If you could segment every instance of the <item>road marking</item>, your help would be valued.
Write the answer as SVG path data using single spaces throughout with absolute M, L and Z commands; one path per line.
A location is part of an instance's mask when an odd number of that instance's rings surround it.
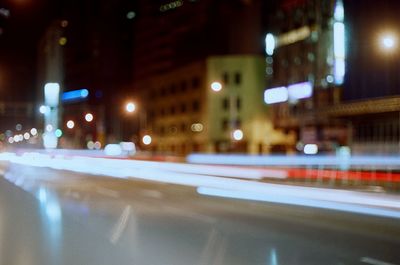
M 128 223 L 130 215 L 131 215 L 131 206 L 129 205 L 127 205 L 124 209 L 119 219 L 112 229 L 110 238 L 110 242 L 115 245 L 117 243 L 126 227 Z
M 378 260 L 373 258 L 367 257 L 362 257 L 360 260 L 361 262 L 373 265 L 397 265 L 393 263 L 390 263 Z

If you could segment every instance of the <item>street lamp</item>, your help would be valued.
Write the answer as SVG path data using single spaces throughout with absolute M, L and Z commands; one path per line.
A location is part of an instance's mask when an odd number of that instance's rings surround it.
M 382 51 L 387 52 L 394 52 L 397 46 L 397 36 L 393 33 L 388 32 L 390 33 L 385 33 L 380 36 L 379 41 L 380 47 Z
M 136 109 L 136 105 L 132 102 L 128 102 L 125 106 L 125 110 L 129 113 L 133 113 Z
M 48 106 L 42 105 L 39 107 L 39 111 L 41 114 L 45 114 L 50 112 L 50 108 Z
M 73 129 L 75 125 L 74 121 L 73 120 L 69 120 L 69 122 L 68 120 L 66 124 L 68 129 Z
M 93 114 L 89 113 L 88 112 L 85 116 L 85 120 L 88 122 L 94 121 L 93 120 Z
M 218 92 L 222 90 L 222 84 L 220 82 L 214 81 L 216 82 L 211 83 L 211 89 L 216 92 Z
M 143 144 L 148 145 L 150 145 L 152 141 L 152 139 L 150 135 L 144 135 L 142 139 Z
M 243 136 L 243 131 L 239 129 L 237 129 L 233 131 L 232 136 L 234 140 L 238 141 L 242 140 L 244 135 Z

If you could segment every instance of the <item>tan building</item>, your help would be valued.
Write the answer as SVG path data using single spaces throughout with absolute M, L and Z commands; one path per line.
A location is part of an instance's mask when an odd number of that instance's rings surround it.
M 146 110 L 146 118 L 142 118 L 141 127 L 141 135 L 148 134 L 152 136 L 152 143 L 146 148 L 154 151 L 178 154 L 185 154 L 193 152 L 235 152 L 266 153 L 275 142 L 281 142 L 286 140 L 283 135 L 274 131 L 268 115 L 268 109 L 263 101 L 265 60 L 262 56 L 252 55 L 230 55 L 226 56 L 213 56 L 166 73 L 154 76 L 146 81 L 141 82 L 142 91 L 142 105 Z M 221 86 L 219 91 L 215 91 L 211 87 L 212 82 L 217 82 Z

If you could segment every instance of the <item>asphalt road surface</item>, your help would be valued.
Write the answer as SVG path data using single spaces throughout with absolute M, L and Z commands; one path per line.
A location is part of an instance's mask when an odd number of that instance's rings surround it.
M 198 193 L 195 187 L 135 179 L 124 179 L 82 174 L 39 167 L 3 164 L 0 182 L 0 265 L 81 265 L 122 264 L 155 265 L 237 265 L 241 264 L 286 265 L 342 265 L 355 264 L 400 265 L 400 228 L 399 219 L 378 217 L 322 209 L 281 204 L 205 196 Z

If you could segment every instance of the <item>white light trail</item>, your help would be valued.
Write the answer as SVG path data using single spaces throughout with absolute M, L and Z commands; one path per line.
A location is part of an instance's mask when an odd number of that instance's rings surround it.
M 23 165 L 52 168 L 95 175 L 103 175 L 121 178 L 130 178 L 196 187 L 199 194 L 222 197 L 252 200 L 312 207 L 394 218 L 400 218 L 400 201 L 396 195 L 373 194 L 351 191 L 304 187 L 300 187 L 266 183 L 247 180 L 219 177 L 210 174 L 215 173 L 213 166 L 204 166 L 170 163 L 99 158 L 79 157 L 68 157 L 31 153 L 26 153 L 22 156 L 18 156 L 12 153 L 1 153 L 0 159 Z M 211 175 L 204 175 L 198 174 L 202 170 Z M 251 172 L 246 168 L 242 173 Z M 232 173 L 236 169 L 232 166 Z

